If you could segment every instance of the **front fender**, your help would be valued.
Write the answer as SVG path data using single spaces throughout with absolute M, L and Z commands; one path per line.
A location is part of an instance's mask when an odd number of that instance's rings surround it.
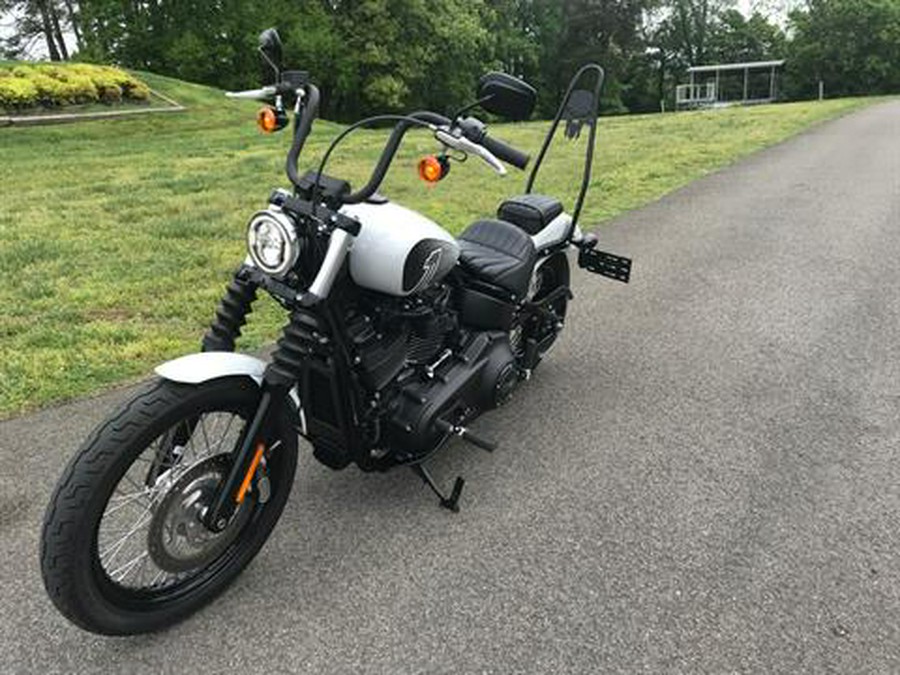
M 212 351 L 191 354 L 168 361 L 155 368 L 155 373 L 166 380 L 186 384 L 198 384 L 223 377 L 236 376 L 247 376 L 254 380 L 257 384 L 261 386 L 267 363 L 258 358 L 234 352 Z M 306 420 L 296 387 L 289 393 L 299 419 L 302 433 L 306 435 Z
M 243 375 L 252 378 L 257 384 L 261 384 L 266 365 L 264 361 L 248 355 L 233 352 L 211 351 L 187 355 L 164 363 L 156 367 L 155 371 L 159 376 L 171 381 L 188 384 L 198 384 L 222 377 Z

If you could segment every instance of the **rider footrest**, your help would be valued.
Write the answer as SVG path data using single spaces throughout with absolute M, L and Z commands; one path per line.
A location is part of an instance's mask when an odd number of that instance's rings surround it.
M 443 432 L 461 437 L 465 441 L 488 452 L 492 452 L 498 448 L 496 444 L 481 437 L 469 431 L 466 427 L 455 425 L 446 421 L 447 420 L 437 419 L 434 424 Z
M 592 248 L 585 247 L 580 250 L 578 258 L 579 266 L 591 272 L 625 283 L 629 283 L 632 263 L 630 259 L 605 252 Z

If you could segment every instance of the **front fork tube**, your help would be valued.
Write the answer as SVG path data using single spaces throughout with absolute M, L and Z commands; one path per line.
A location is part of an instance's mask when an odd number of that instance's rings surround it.
M 258 286 L 245 275 L 245 268 L 241 267 L 233 276 L 217 309 L 214 319 L 202 342 L 202 351 L 234 351 L 236 342 L 246 321 L 246 316 L 252 312 L 252 304 L 256 300 Z M 148 486 L 153 486 L 165 469 L 174 465 L 177 461 L 177 450 L 188 445 L 198 422 L 198 417 L 185 421 L 184 425 L 168 432 L 157 450 L 155 460 L 146 477 L 145 481 Z M 207 511 L 206 523 L 213 523 L 221 518 L 222 504 L 217 509 L 216 519 L 212 520 L 212 508 Z M 235 463 L 232 469 L 232 474 L 244 466 Z M 226 523 L 233 510 L 232 506 L 226 517 Z M 216 504 L 221 503 L 217 497 Z
M 269 385 L 264 381 L 262 385 L 262 394 L 255 414 L 240 439 L 239 446 L 226 479 L 219 485 L 211 503 L 203 516 L 204 525 L 213 532 L 220 532 L 225 529 L 238 504 L 238 492 L 248 473 L 252 469 L 257 446 L 263 439 L 268 420 L 277 418 L 281 411 L 279 407 L 284 405 L 288 392 L 282 388 Z
M 280 379 L 276 373 L 272 377 L 276 382 L 271 382 L 267 368 L 267 374 L 262 383 L 262 394 L 257 411 L 240 442 L 240 447 L 224 483 L 219 486 L 211 504 L 202 518 L 206 527 L 215 532 L 221 532 L 227 525 L 239 499 L 238 489 L 250 470 L 261 430 L 265 429 L 267 420 L 280 413 L 278 406 L 283 405 L 288 394 L 290 377 Z M 234 337 L 240 334 L 240 329 L 255 297 L 257 285 L 242 277 L 239 271 L 230 285 L 217 313 L 215 322 L 204 340 L 204 350 L 222 345 L 219 349 L 234 350 Z M 308 291 L 298 295 L 297 300 L 302 307 L 320 303 L 328 297 L 353 241 L 360 229 L 357 221 L 345 218 L 346 223 L 336 219 L 336 228 L 330 233 L 328 249 L 322 264 Z
M 246 321 L 246 316 L 252 312 L 252 304 L 256 301 L 258 285 L 248 277 L 243 266 L 236 271 L 217 308 L 215 316 L 202 340 L 202 351 L 234 351 L 236 342 Z M 162 440 L 157 450 L 152 464 L 145 478 L 145 484 L 149 487 L 154 486 L 160 475 L 177 463 L 179 451 L 188 445 L 198 422 L 198 417 L 185 421 L 184 425 L 169 431 Z

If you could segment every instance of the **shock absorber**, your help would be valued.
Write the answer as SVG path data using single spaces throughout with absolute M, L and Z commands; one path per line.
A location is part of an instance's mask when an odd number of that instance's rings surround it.
M 308 359 L 312 358 L 324 363 L 331 354 L 329 331 L 319 317 L 311 311 L 301 308 L 295 308 L 291 314 L 289 323 L 283 328 L 282 335 L 278 341 L 270 363 L 266 371 L 265 380 L 270 386 L 287 387 L 291 386 L 301 378 L 305 366 L 309 363 Z
M 245 276 L 242 268 L 236 272 L 232 280 L 227 286 L 225 294 L 218 307 L 214 319 L 202 341 L 202 351 L 234 351 L 237 338 L 241 336 L 241 328 L 246 322 L 246 317 L 252 310 L 252 303 L 256 300 L 257 284 Z

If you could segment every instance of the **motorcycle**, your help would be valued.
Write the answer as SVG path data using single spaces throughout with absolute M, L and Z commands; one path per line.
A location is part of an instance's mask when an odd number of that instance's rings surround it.
M 631 261 L 597 250 L 597 237 L 582 232 L 577 224 L 590 180 L 603 70 L 593 63 L 582 68 L 571 82 L 528 178 L 525 194 L 503 201 L 496 217 L 476 221 L 456 239 L 431 219 L 386 199 L 377 192 L 408 129 L 427 128 L 441 149 L 418 162 L 419 177 L 430 184 L 445 178 L 452 162 L 476 156 L 502 176 L 510 165 L 524 171 L 529 155 L 487 134 L 487 125 L 470 113 L 477 109 L 510 120 L 526 120 L 533 112 L 537 92 L 523 80 L 494 71 L 479 79 L 475 101 L 449 117 L 432 112 L 374 116 L 347 127 L 329 146 L 317 168 L 301 175 L 297 163 L 319 109 L 319 91 L 306 72 L 282 69 L 281 42 L 275 29 L 261 34 L 259 51 L 273 84 L 229 96 L 266 101 L 257 121 L 265 132 L 288 128 L 293 107 L 293 136 L 285 167 L 292 188 L 272 190 L 267 206 L 250 217 L 247 232 L 248 255 L 228 286 L 199 352 L 157 366 L 157 378 L 97 427 L 65 468 L 47 508 L 41 539 L 41 568 L 46 591 L 61 613 L 81 628 L 103 634 L 136 634 L 164 628 L 192 613 L 223 591 L 261 549 L 284 509 L 294 477 L 300 436 L 310 444 L 315 458 L 333 470 L 355 465 L 366 472 L 408 467 L 434 492 L 441 507 L 457 512 L 464 482 L 461 477 L 445 492 L 426 469 L 427 461 L 456 437 L 489 452 L 497 445 L 469 428 L 478 415 L 508 403 L 517 387 L 528 379 L 563 331 L 570 292 L 570 251 L 581 267 L 619 281 L 629 281 Z M 565 213 L 559 199 L 531 192 L 538 172 L 562 120 L 568 138 L 588 128 L 582 186 L 572 214 Z M 387 122 L 395 124 L 368 182 L 354 191 L 347 181 L 325 174 L 328 160 L 339 143 L 357 128 Z M 274 298 L 290 316 L 269 362 L 235 352 L 235 343 L 260 289 Z

